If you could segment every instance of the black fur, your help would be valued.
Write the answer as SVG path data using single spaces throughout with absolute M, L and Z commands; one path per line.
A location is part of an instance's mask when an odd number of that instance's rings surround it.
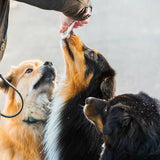
M 103 94 L 100 87 L 102 83 L 106 77 L 111 77 L 109 81 L 113 81 L 115 73 L 103 56 L 99 54 L 94 56 L 97 56 L 96 59 L 92 59 L 89 54 L 90 53 L 86 53 L 85 55 L 84 53 L 85 59 L 85 63 L 87 67 L 86 73 L 81 73 L 84 74 L 86 79 L 90 73 L 93 73 L 93 77 L 88 87 L 84 90 L 79 93 L 74 97 L 70 99 L 69 100 L 63 108 L 63 110 L 61 113 L 61 123 L 60 121 L 61 127 L 61 131 L 58 138 L 59 140 L 59 144 L 58 144 L 61 149 L 61 151 L 60 156 L 61 154 L 60 160 L 98 160 L 100 156 L 101 150 L 101 146 L 103 141 L 102 139 L 102 135 L 99 134 L 96 129 L 92 124 L 87 121 L 83 113 L 83 109 L 81 106 L 85 104 L 85 99 L 90 96 L 101 98 L 103 98 Z M 113 90 L 112 86 L 105 85 L 107 86 L 104 87 L 108 87 L 108 92 L 113 92 Z M 113 94 L 108 94 L 111 95 Z M 107 97 L 110 98 L 112 97 Z
M 160 104 L 158 100 L 152 98 L 146 94 L 140 93 L 135 95 L 133 94 L 126 94 L 115 97 L 113 100 L 106 102 L 96 99 L 91 99 L 87 101 L 87 103 L 92 100 L 92 104 L 94 104 L 98 109 L 99 107 L 99 111 L 96 109 L 100 114 L 103 125 L 103 132 L 104 136 L 108 138 L 105 144 L 105 150 L 101 159 L 102 160 L 160 160 L 160 112 L 159 114 L 160 108 Z
M 61 114 L 62 121 L 61 122 L 61 126 L 62 130 L 60 135 L 59 136 L 59 146 L 61 149 L 61 155 L 60 159 L 63 160 L 68 160 L 72 159 L 79 160 L 90 160 L 90 159 L 94 160 L 98 160 L 101 152 L 102 137 L 98 134 L 94 126 L 86 120 L 83 114 L 83 108 L 79 105 L 77 104 L 83 104 L 87 94 L 84 90 L 84 92 L 80 93 L 75 97 L 72 99 L 70 99 L 64 107 L 65 108 L 66 107 Z

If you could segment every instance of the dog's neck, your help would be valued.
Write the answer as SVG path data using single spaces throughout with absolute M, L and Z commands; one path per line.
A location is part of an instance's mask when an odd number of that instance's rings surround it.
M 64 101 L 65 102 L 66 102 L 70 99 L 76 96 L 77 95 L 79 95 L 80 100 L 81 99 L 83 98 L 85 103 L 85 99 L 88 97 L 92 96 L 100 98 L 102 98 L 102 93 L 100 87 L 100 85 L 95 85 L 85 86 L 81 84 L 77 83 L 74 83 L 74 81 L 65 81 L 63 85 L 59 88 L 62 88 L 60 89 L 60 93 L 58 95 L 59 97 L 63 97 Z M 82 98 L 81 96 L 82 94 Z

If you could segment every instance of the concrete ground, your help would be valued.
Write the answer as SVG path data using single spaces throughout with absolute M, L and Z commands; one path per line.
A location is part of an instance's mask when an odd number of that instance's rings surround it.
M 144 91 L 157 98 L 160 98 L 160 17 L 159 19 L 160 11 L 160 1 L 158 0 L 102 0 L 92 0 L 93 8 L 93 14 L 90 20 L 90 23 L 84 27 L 80 28 L 75 31 L 88 46 L 101 52 L 106 58 L 117 73 L 116 79 L 117 81 L 117 90 L 116 94 L 128 93 L 136 93 L 140 91 Z M 59 43 L 60 37 L 58 32 L 59 24 L 59 13 L 52 11 L 48 11 L 39 9 L 19 2 L 18 5 L 10 10 L 8 37 L 8 43 L 4 58 L 0 65 L 0 73 L 7 74 L 11 65 L 16 65 L 24 60 L 31 59 L 40 59 L 44 61 L 48 60 L 52 61 L 59 75 L 64 72 L 64 63 Z M 3 107 L 4 99 L 3 94 L 0 97 L 0 103 Z

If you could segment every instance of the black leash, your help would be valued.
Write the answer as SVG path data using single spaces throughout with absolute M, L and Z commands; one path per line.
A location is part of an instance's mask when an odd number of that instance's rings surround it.
M 20 97 L 21 101 L 21 107 L 19 111 L 15 114 L 8 116 L 10 115 L 5 115 L 1 113 L 0 114 L 1 116 L 7 118 L 11 118 L 15 117 L 20 114 L 23 108 L 24 104 L 23 98 L 19 91 L 9 82 L 4 78 L 3 77 L 0 73 L 0 78 L 6 83 L 13 89 L 17 92 Z

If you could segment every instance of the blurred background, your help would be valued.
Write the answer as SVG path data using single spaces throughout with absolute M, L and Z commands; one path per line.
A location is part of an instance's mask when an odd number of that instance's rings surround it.
M 84 43 L 91 48 L 95 49 L 104 55 L 112 67 L 116 70 L 117 74 L 116 78 L 117 84 L 116 94 L 131 93 L 136 93 L 140 91 L 146 92 L 152 96 L 160 99 L 160 0 L 92 0 L 93 8 L 93 13 L 89 24 L 81 28 L 75 30 L 75 33 L 79 35 Z M 9 71 L 11 66 L 19 64 L 21 61 L 31 59 L 40 59 L 44 61 L 48 60 L 53 62 L 59 76 L 64 73 L 64 63 L 60 46 L 60 36 L 58 32 L 60 24 L 59 13 L 54 11 L 48 11 L 37 8 L 21 3 L 15 2 L 12 6 L 10 12 L 8 34 L 8 43 L 4 57 L 0 65 L 0 73 L 6 75 Z M 4 106 L 4 96 L 1 92 L 0 97 L 0 107 Z

